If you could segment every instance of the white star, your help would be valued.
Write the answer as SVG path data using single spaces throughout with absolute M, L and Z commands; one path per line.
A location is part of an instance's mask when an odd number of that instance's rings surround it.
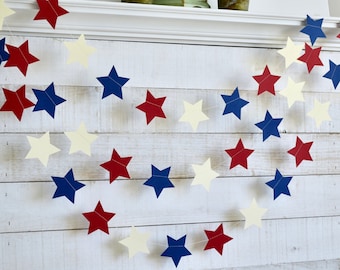
M 3 22 L 4 18 L 11 15 L 15 13 L 16 12 L 8 8 L 4 2 L 4 0 L 0 0 L 0 31 L 1 31 L 3 26 Z
M 45 167 L 47 167 L 49 156 L 55 153 L 60 151 L 60 149 L 51 144 L 50 143 L 50 139 L 49 132 L 47 132 L 39 138 L 31 137 L 32 136 L 27 136 L 27 138 L 31 147 L 30 151 L 28 153 L 25 158 L 26 159 L 38 158 L 42 163 Z
M 128 247 L 129 251 L 129 258 L 133 257 L 133 256 L 139 252 L 147 253 L 148 255 L 149 251 L 149 250 L 147 246 L 147 242 L 151 234 L 147 233 L 142 233 L 138 231 L 135 227 L 131 227 L 131 231 L 130 236 L 118 242 Z
M 81 64 L 85 67 L 87 68 L 88 66 L 88 60 L 89 56 L 95 52 L 97 52 L 95 48 L 86 44 L 86 41 L 84 36 L 85 35 L 81 34 L 77 41 L 71 42 L 64 42 L 65 47 L 66 46 L 69 51 L 69 57 L 67 63 L 68 64 L 72 63 L 77 62 Z
M 320 126 L 323 121 L 331 121 L 331 117 L 330 117 L 328 112 L 330 104 L 330 102 L 320 103 L 316 98 L 314 101 L 314 107 L 307 115 L 311 117 L 315 120 L 317 127 L 321 127 Z
M 255 199 L 253 199 L 251 204 L 249 208 L 239 210 L 244 215 L 245 219 L 245 225 L 244 229 L 245 229 L 252 225 L 257 225 L 255 226 L 261 227 L 261 219 L 263 215 L 267 212 L 267 209 L 265 208 L 260 208 L 257 204 Z
M 281 95 L 286 97 L 287 99 L 289 109 L 296 101 L 304 101 L 304 99 L 302 91 L 303 88 L 305 83 L 303 80 L 303 82 L 295 83 L 289 76 L 288 78 L 288 83 L 287 87 L 283 90 L 279 92 Z
M 206 190 L 209 191 L 210 187 L 210 184 L 212 180 L 219 176 L 219 174 L 212 170 L 211 167 L 211 163 L 210 158 L 202 165 L 192 165 L 195 173 L 195 176 L 191 185 L 203 185 Z
M 282 49 L 278 50 L 278 53 L 285 57 L 285 67 L 288 68 L 292 63 L 296 62 L 301 63 L 297 60 L 300 56 L 301 52 L 303 48 L 303 45 L 295 45 L 290 38 L 289 36 L 287 39 L 286 47 Z
M 179 120 L 181 122 L 189 122 L 192 127 L 194 131 L 196 131 L 199 123 L 202 121 L 208 120 L 209 119 L 202 111 L 202 100 L 201 100 L 194 104 L 191 104 L 185 101 L 184 102 L 185 112 Z
M 81 151 L 89 156 L 91 156 L 91 144 L 96 140 L 98 136 L 93 134 L 89 134 L 87 131 L 84 123 L 81 123 L 81 124 L 76 131 L 72 132 L 65 132 L 65 135 L 70 139 L 71 143 L 70 151 L 69 152 L 70 154 L 74 153 L 78 151 Z

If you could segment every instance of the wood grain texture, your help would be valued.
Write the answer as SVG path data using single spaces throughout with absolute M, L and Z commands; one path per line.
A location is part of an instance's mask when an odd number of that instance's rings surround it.
M 283 58 L 273 49 L 98 41 L 89 39 L 88 44 L 97 48 L 97 54 L 91 57 L 89 70 L 75 64 L 66 65 L 68 53 L 63 43 L 66 39 L 28 37 L 31 53 L 42 60 L 30 66 L 26 78 L 16 68 L 0 68 L 0 87 L 15 90 L 25 83 L 28 98 L 36 102 L 31 88 L 43 90 L 53 81 L 56 87 L 56 94 L 68 100 L 56 108 L 55 120 L 45 112 L 25 111 L 21 123 L 9 112 L 0 112 L 0 270 L 44 269 L 60 270 L 125 269 L 175 269 L 171 259 L 160 257 L 167 245 L 166 235 L 178 238 L 187 233 L 187 246 L 194 255 L 181 259 L 178 269 L 226 269 L 247 270 L 278 269 L 282 270 L 339 269 L 340 199 L 339 171 L 340 157 L 339 135 L 340 129 L 339 109 L 340 95 L 333 88 L 331 81 L 322 77 L 328 69 L 328 59 L 340 63 L 340 55 L 330 51 L 320 54 L 325 66 L 316 68 L 308 75 L 305 65 L 295 63 L 285 71 Z M 51 132 L 51 143 L 62 150 L 51 156 L 47 168 L 36 159 L 24 159 L 30 149 L 27 136 L 39 137 L 47 131 Z M 98 135 L 90 157 L 82 153 L 69 154 L 70 142 L 63 132 L 76 130 L 83 121 L 89 132 Z M 127 249 L 117 242 L 129 235 L 131 225 L 153 234 L 149 242 L 150 254 L 138 254 L 129 261 Z M 51 199 L 56 189 L 50 176 L 64 176 L 72 167 L 75 179 L 87 185 L 76 193 L 75 205 L 64 198 Z M 104 209 L 117 214 L 109 223 L 110 235 L 98 232 L 87 235 L 88 223 L 81 213 L 93 210 L 99 199 Z M 123 88 L 123 100 L 111 96 L 102 100 L 102 87 L 95 77 L 107 76 L 114 64 L 119 75 L 131 79 Z M 117 150 L 121 156 L 133 156 L 128 168 L 131 179 L 120 178 L 109 185 L 109 173 L 99 165 L 109 160 L 113 149 Z M 163 107 L 167 119 L 156 119 L 146 126 L 145 114 L 135 107 L 144 102 L 147 88 L 157 97 L 167 97 Z M 153 189 L 142 184 L 151 176 L 151 163 L 160 169 L 171 166 L 170 177 L 176 188 L 165 189 L 157 200 Z M 183 100 L 193 103 L 203 99 L 203 110 L 210 120 L 200 123 L 197 132 L 192 132 L 190 124 L 177 121 L 184 112 Z M 225 246 L 223 257 L 213 250 L 203 251 L 206 240 L 203 230 L 215 230 L 220 223 L 224 223 L 225 233 L 235 238 Z M 211 157 L 212 167 L 220 176 L 211 182 L 210 193 L 200 186 L 191 186 L 195 174 L 191 164 L 202 164 Z M 251 76 L 261 74 L 266 64 L 274 74 L 281 75 L 275 96 L 266 93 L 257 97 L 257 84 Z M 242 111 L 242 121 L 233 115 L 222 115 L 225 106 L 220 94 L 230 95 L 238 85 L 241 97 L 251 102 Z M 253 198 L 268 211 L 263 217 L 262 229 L 253 226 L 244 231 L 244 218 L 238 210 L 249 206 Z M 267 109 L 276 118 L 284 118 L 279 127 L 281 138 L 271 137 L 263 143 L 261 131 L 254 124 L 263 120 Z M 239 166 L 229 169 L 231 159 L 224 150 L 234 148 L 241 137 L 245 147 L 256 150 L 248 159 L 248 169 Z M 305 102 L 298 102 L 288 109 L 287 100 L 278 93 L 285 88 L 289 76 L 296 82 L 307 81 L 303 90 Z M 294 176 L 289 186 L 292 197 L 282 195 L 274 202 L 272 190 L 264 184 L 274 178 L 276 168 L 285 176 Z M 297 135 L 305 142 L 314 141 L 310 153 L 314 161 L 304 161 L 296 168 L 294 157 L 286 152 L 294 147 Z M 315 98 L 322 102 L 331 101 L 329 111 L 332 121 L 325 122 L 318 128 L 312 119 L 306 115 L 312 109 Z M 24 37 L 6 37 L 6 43 L 18 46 L 26 39 Z M 4 102 L 4 95 L 0 92 L 0 104 Z
M 224 224 L 225 233 L 235 238 L 224 247 L 224 255 L 220 256 L 215 250 L 203 251 L 206 241 L 204 230 L 215 230 L 219 223 L 164 226 L 139 227 L 137 230 L 152 233 L 148 243 L 150 254 L 138 254 L 130 260 L 125 246 L 117 242 L 129 235 L 130 228 L 112 228 L 110 236 L 99 233 L 95 233 L 88 236 L 86 230 L 48 231 L 5 234 L 0 235 L 2 249 L 6 251 L 6 256 L 0 252 L 2 266 L 14 269 L 24 269 L 28 265 L 38 269 L 50 268 L 56 269 L 106 269 L 113 266 L 118 269 L 140 269 L 145 266 L 155 269 L 173 269 L 174 265 L 170 258 L 164 258 L 159 255 L 167 248 L 166 234 L 176 239 L 187 233 L 186 247 L 192 252 L 192 256 L 183 257 L 177 269 L 222 269 L 228 269 L 228 267 L 239 267 L 302 262 L 309 261 L 312 256 L 316 260 L 331 260 L 337 257 L 340 251 L 338 243 L 340 221 L 339 217 L 288 219 L 284 221 L 280 220 L 271 220 L 265 221 L 261 230 L 254 227 L 240 231 L 238 222 Z
M 273 202 L 273 190 L 264 184 L 271 178 L 247 177 L 218 178 L 212 181 L 210 193 L 201 186 L 191 186 L 192 179 L 174 180 L 175 188 L 164 189 L 157 200 L 153 188 L 143 185 L 144 180 L 115 181 L 110 185 L 108 181 L 99 181 L 83 182 L 87 185 L 76 193 L 75 205 L 71 203 L 65 196 L 51 200 L 56 189 L 55 185 L 52 181 L 40 183 L 6 183 L 0 184 L 1 195 L 0 204 L 6 206 L 0 217 L 1 229 L 0 233 L 31 231 L 39 231 L 42 227 L 48 230 L 63 230 L 86 229 L 88 222 L 80 213 L 92 211 L 99 200 L 108 211 L 117 213 L 110 223 L 111 227 L 138 226 L 147 226 L 167 224 L 171 225 L 182 224 L 216 222 L 232 222 L 241 221 L 239 228 L 244 228 L 244 217 L 238 210 L 249 207 L 252 198 L 256 198 L 260 206 L 269 210 L 262 219 L 268 220 L 292 218 L 338 216 L 340 212 L 338 206 L 340 202 L 338 176 L 303 176 L 293 178 L 289 185 L 291 197 L 283 195 Z M 320 181 L 322 181 L 322 189 L 320 189 Z

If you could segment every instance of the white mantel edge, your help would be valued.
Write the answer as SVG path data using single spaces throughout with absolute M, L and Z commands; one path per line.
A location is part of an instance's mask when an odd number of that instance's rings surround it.
M 4 19 L 2 35 L 17 35 L 74 38 L 84 33 L 87 39 L 117 40 L 128 41 L 154 42 L 227 46 L 258 47 L 279 48 L 284 46 L 289 35 L 295 42 L 309 42 L 308 36 L 300 32 L 304 25 L 305 17 L 276 16 L 260 14 L 254 14 L 250 12 L 223 10 L 163 6 L 153 5 L 133 4 L 107 1 L 73 0 L 58 1 L 60 5 L 70 12 L 58 18 L 56 29 L 51 28 L 45 20 L 37 21 L 32 20 L 38 11 L 36 1 L 32 0 L 5 0 L 6 5 L 17 13 Z M 330 17 L 324 18 L 323 29 L 327 36 L 327 39 L 318 39 L 315 46 L 321 46 L 326 50 L 340 51 L 340 39 L 336 38 L 340 31 L 339 26 L 340 18 Z

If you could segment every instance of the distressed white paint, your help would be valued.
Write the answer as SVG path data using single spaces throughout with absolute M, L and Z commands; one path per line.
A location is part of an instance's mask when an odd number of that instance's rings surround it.
M 338 177 L 340 120 L 338 115 L 339 93 L 333 89 L 330 81 L 321 77 L 328 69 L 328 59 L 340 63 L 339 53 L 323 50 L 321 57 L 325 66 L 316 68 L 308 75 L 305 65 L 293 64 L 288 70 L 284 70 L 284 59 L 273 49 L 247 48 L 93 40 L 87 42 L 99 51 L 90 61 L 89 70 L 77 65 L 66 65 L 67 51 L 63 44 L 65 38 L 49 38 L 6 36 L 9 44 L 20 45 L 25 39 L 29 39 L 30 51 L 42 61 L 30 66 L 26 78 L 14 68 L 0 68 L 0 86 L 14 90 L 26 83 L 28 98 L 35 102 L 32 88 L 43 89 L 53 81 L 56 87 L 56 93 L 68 100 L 56 108 L 55 120 L 44 112 L 25 111 L 21 123 L 10 113 L 0 112 L 0 269 L 54 269 L 58 270 L 123 269 L 175 269 L 171 259 L 159 256 L 166 247 L 166 235 L 177 238 L 187 233 L 187 246 L 194 255 L 181 259 L 178 269 L 338 269 L 340 249 L 339 188 Z M 261 74 L 266 64 L 282 78 L 277 84 L 278 91 L 284 89 L 288 75 L 297 81 L 307 80 L 304 90 L 305 103 L 296 103 L 289 110 L 284 96 L 265 94 L 257 96 L 257 85 L 251 76 Z M 26 136 L 39 136 L 47 131 L 51 131 L 51 142 L 63 151 L 51 156 L 47 169 L 37 160 L 24 160 L 29 148 Z M 62 132 L 75 130 L 83 120 L 90 131 L 100 136 L 93 144 L 91 158 L 81 153 L 69 155 L 70 142 Z M 87 236 L 87 222 L 80 213 L 92 210 L 100 198 L 106 211 L 116 212 L 116 216 L 110 221 L 110 236 L 97 232 Z M 76 178 L 87 186 L 77 192 L 74 206 L 65 198 L 51 199 L 56 188 L 50 176 L 63 176 L 72 167 Z M 127 236 L 132 225 L 152 234 L 149 244 L 151 255 L 139 254 L 129 261 L 127 249 L 117 242 Z M 102 87 L 95 77 L 107 75 L 114 64 L 119 75 L 131 78 L 123 89 L 124 100 L 112 96 L 101 101 Z M 109 185 L 108 172 L 98 165 L 109 160 L 113 147 L 123 156 L 133 156 L 128 168 L 132 179 L 118 179 Z M 163 107 L 168 119 L 156 119 L 147 126 L 144 113 L 134 108 L 144 101 L 147 88 L 157 97 L 167 96 Z M 203 110 L 211 120 L 200 123 L 197 133 L 193 133 L 189 125 L 177 121 L 184 112 L 183 100 L 193 103 L 203 98 Z M 142 185 L 151 174 L 151 163 L 161 169 L 171 166 L 170 178 L 176 186 L 172 189 L 165 189 L 157 200 L 152 188 Z M 200 186 L 190 186 L 194 175 L 191 164 L 202 164 L 209 156 L 220 177 L 212 181 L 210 193 Z M 235 239 L 225 245 L 223 257 L 213 250 L 202 252 L 206 241 L 203 230 L 214 230 L 220 223 L 224 223 L 225 232 Z M 230 94 L 237 85 L 242 97 L 251 103 L 242 109 L 242 121 L 231 115 L 222 115 L 224 104 L 220 94 Z M 254 227 L 244 230 L 244 219 L 238 210 L 249 206 L 254 196 L 261 207 L 269 208 L 263 219 L 263 229 Z M 280 126 L 281 138 L 271 138 L 263 143 L 261 131 L 253 124 L 263 120 L 267 108 L 276 117 L 285 118 Z M 223 150 L 235 147 L 241 137 L 246 147 L 256 150 L 248 159 L 248 171 L 240 166 L 229 170 L 230 158 Z M 272 190 L 264 184 L 273 178 L 276 167 L 285 175 L 294 176 L 290 184 L 291 197 L 283 195 L 273 202 Z M 333 121 L 323 123 L 319 129 L 306 114 L 313 106 L 314 97 L 323 102 L 331 101 L 330 112 Z M 303 161 L 297 169 L 294 158 L 286 152 L 295 145 L 296 135 L 304 141 L 315 141 L 310 151 L 314 161 Z M 0 101 L 5 101 L 1 92 Z

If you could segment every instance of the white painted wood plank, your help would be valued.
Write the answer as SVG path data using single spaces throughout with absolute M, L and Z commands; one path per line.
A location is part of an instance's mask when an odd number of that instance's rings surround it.
M 0 234 L 1 243 L 0 262 L 2 269 L 24 270 L 29 266 L 35 269 L 83 270 L 112 268 L 119 269 L 140 269 L 144 267 L 151 269 L 175 269 L 171 259 L 159 256 L 167 248 L 166 234 L 176 239 L 187 234 L 186 247 L 192 252 L 192 256 L 183 257 L 177 269 L 228 269 L 228 267 L 252 267 L 284 263 L 308 262 L 312 258 L 316 260 L 330 260 L 337 259 L 340 249 L 338 242 L 340 235 L 340 217 L 329 217 L 327 218 L 292 219 L 284 220 L 270 220 L 263 222 L 263 229 L 251 228 L 247 230 L 240 229 L 238 222 L 224 223 L 224 232 L 235 238 L 224 246 L 224 253 L 222 257 L 214 250 L 203 251 L 206 241 L 204 230 L 215 230 L 219 223 L 167 226 L 158 226 L 138 228 L 140 231 L 152 233 L 148 245 L 151 253 L 147 255 L 141 253 L 129 260 L 127 249 L 117 242 L 129 235 L 130 228 L 112 228 L 109 236 L 99 232 L 88 236 L 86 230 L 74 231 L 54 231 Z M 300 268 L 287 268 L 291 269 L 302 269 Z
M 338 135 L 318 134 L 299 134 L 300 138 L 305 142 L 314 141 L 310 151 L 313 161 L 304 161 L 296 168 L 295 158 L 286 152 L 295 146 L 296 140 L 296 134 L 282 134 L 281 138 L 273 137 L 263 142 L 261 134 L 167 134 L 102 134 L 92 145 L 92 156 L 90 157 L 81 152 L 69 155 L 70 141 L 64 134 L 51 134 L 51 143 L 62 150 L 50 156 L 47 168 L 37 159 L 25 159 L 30 147 L 25 134 L 0 135 L 1 154 L 0 173 L 1 182 L 14 182 L 45 181 L 49 179 L 51 175 L 64 175 L 72 167 L 78 179 L 87 180 L 96 180 L 109 179 L 109 172 L 99 165 L 111 159 L 112 152 L 114 148 L 122 157 L 133 156 L 127 168 L 132 179 L 142 179 L 151 177 L 151 163 L 161 170 L 171 165 L 170 178 L 188 178 L 194 176 L 192 164 L 202 164 L 211 157 L 212 169 L 222 176 L 261 176 L 270 177 L 274 175 L 277 168 L 285 175 L 313 175 L 336 174 L 338 165 L 340 163 Z M 224 149 L 230 149 L 235 147 L 240 138 L 246 148 L 255 150 L 248 158 L 248 170 L 238 165 L 230 170 L 231 159 Z M 42 134 L 30 134 L 39 138 Z
M 276 269 L 285 270 L 306 270 L 321 269 L 334 270 L 338 270 L 340 266 L 340 260 L 323 260 L 321 261 L 310 261 L 302 262 L 290 263 L 274 264 L 261 266 L 239 267 L 225 268 L 225 267 L 215 270 L 278 270 Z
M 256 198 L 260 206 L 269 210 L 262 219 L 278 219 L 326 216 L 340 215 L 339 205 L 340 201 L 339 195 L 340 187 L 337 176 L 309 176 L 307 177 L 294 177 L 289 185 L 291 196 L 282 195 L 273 202 L 273 190 L 264 184 L 271 178 L 220 178 L 212 181 L 209 193 L 201 186 L 191 186 L 192 179 L 173 181 L 175 188 L 164 189 L 159 198 L 157 199 L 153 188 L 143 185 L 144 181 L 117 181 L 110 185 L 106 182 L 82 182 L 87 185 L 76 193 L 75 205 L 71 203 L 66 197 L 52 199 L 56 186 L 52 181 L 45 183 L 0 183 L 0 205 L 4 206 L 0 218 L 0 232 L 16 232 L 88 228 L 88 222 L 80 213 L 92 211 L 100 199 L 105 210 L 116 213 L 116 215 L 110 222 L 111 227 L 170 224 L 194 223 L 244 220 L 243 216 L 238 210 L 250 207 L 252 198 Z M 245 224 L 241 221 L 238 227 L 242 228 Z
M 290 133 L 297 133 L 340 132 L 340 118 L 337 106 L 340 102 L 340 94 L 334 91 L 329 93 L 319 92 L 312 92 L 306 87 L 304 91 L 305 102 L 296 102 L 292 107 L 288 108 L 287 99 L 278 93 L 274 96 L 266 93 L 258 96 L 255 90 L 240 90 L 240 97 L 250 102 L 241 110 L 241 121 L 233 114 L 222 115 L 226 105 L 220 95 L 231 95 L 234 89 L 161 89 L 157 88 L 149 90 L 156 97 L 167 97 L 162 107 L 167 119 L 157 117 L 148 125 L 146 124 L 145 113 L 135 108 L 146 100 L 147 88 L 123 88 L 123 101 L 114 96 L 110 96 L 103 100 L 101 98 L 103 90 L 101 87 L 76 87 L 55 85 L 56 94 L 68 100 L 57 106 L 54 120 L 46 111 L 32 112 L 33 108 L 25 109 L 21 123 L 12 112 L 0 112 L 0 132 L 21 132 L 26 133 L 47 131 L 54 132 L 71 131 L 77 129 L 81 122 L 85 122 L 89 132 L 110 133 L 150 133 L 159 132 L 174 133 L 193 132 L 191 126 L 187 123 L 178 121 L 184 113 L 183 100 L 193 104 L 203 99 L 203 106 L 202 110 L 210 119 L 200 123 L 197 132 L 212 133 L 260 133 L 261 131 L 254 124 L 264 120 L 267 109 L 274 118 L 284 118 L 278 130 Z M 321 103 L 330 102 L 329 113 L 332 120 L 323 122 L 318 128 L 314 119 L 306 114 L 314 108 L 314 99 L 318 99 Z M 45 90 L 47 86 L 35 86 L 27 85 L 26 91 L 28 99 L 35 103 L 37 100 L 31 89 Z M 14 91 L 19 87 L 15 85 L 5 85 L 1 87 Z M 4 103 L 5 98 L 1 90 L 0 97 L 0 106 Z
M 140 43 L 113 41 L 115 42 L 90 40 L 86 42 L 97 49 L 97 53 L 89 57 L 89 68 L 86 69 L 77 63 L 67 65 L 68 51 L 62 42 L 71 40 L 66 39 L 27 37 L 7 36 L 6 42 L 14 46 L 19 46 L 28 38 L 30 52 L 41 60 L 29 66 L 26 78 L 15 68 L 7 68 L 1 67 L 0 82 L 8 84 L 26 83 L 32 85 L 49 85 L 53 80 L 57 85 L 102 86 L 95 77 L 107 76 L 114 64 L 119 75 L 131 79 L 125 87 L 174 88 L 211 89 L 233 89 L 236 85 L 243 89 L 257 89 L 257 83 L 251 76 L 262 74 L 264 67 L 268 65 L 272 73 L 284 77 L 276 85 L 277 89 L 282 89 L 286 86 L 287 76 L 291 76 L 296 81 L 307 81 L 306 88 L 315 91 L 334 91 L 333 86 L 330 80 L 322 77 L 329 69 L 329 59 L 336 63 L 340 63 L 340 55 L 336 52 L 322 52 L 320 56 L 324 64 L 324 67 L 315 67 L 310 75 L 305 64 L 294 64 L 286 70 L 284 58 L 274 49 L 246 48 L 190 45 L 170 44 Z M 79 36 L 74 36 L 75 41 Z M 306 36 L 306 42 L 310 41 Z

